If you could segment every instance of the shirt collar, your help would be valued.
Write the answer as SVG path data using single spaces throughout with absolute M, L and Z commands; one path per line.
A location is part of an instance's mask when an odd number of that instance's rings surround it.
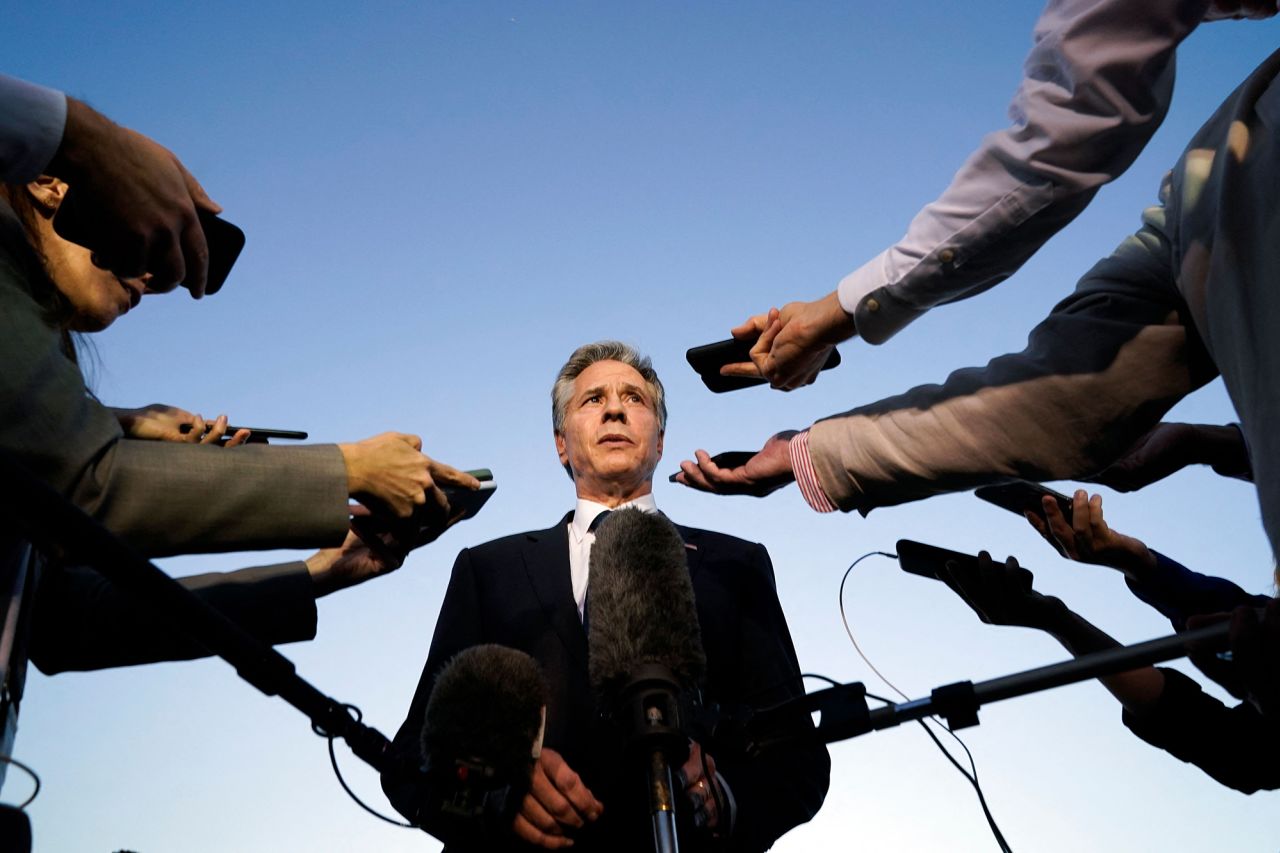
M 570 529 L 575 541 L 580 541 L 587 535 L 590 524 L 601 513 L 611 508 L 601 503 L 579 498 L 576 505 L 573 519 L 570 524 Z M 653 493 L 649 493 L 613 508 L 618 509 L 633 507 L 648 513 L 654 513 L 658 511 Z

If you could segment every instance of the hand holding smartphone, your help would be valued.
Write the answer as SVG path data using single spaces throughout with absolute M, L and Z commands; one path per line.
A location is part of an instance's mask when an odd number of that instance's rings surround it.
M 202 208 L 196 207 L 196 213 L 205 238 L 208 255 L 208 271 L 205 289 L 206 296 L 215 293 L 221 288 L 245 245 L 245 234 L 239 227 Z M 95 230 L 90 213 L 79 199 L 73 188 L 69 188 L 53 219 L 53 227 L 56 234 L 62 238 L 94 251 L 101 246 L 95 245 L 102 238 Z
M 458 522 L 475 516 L 497 489 L 490 469 L 477 469 L 466 472 L 480 481 L 480 487 L 475 490 L 451 486 L 441 487 L 449 503 L 449 518 L 441 520 L 435 508 L 422 508 L 407 519 L 390 519 L 372 515 L 353 518 L 352 529 L 376 555 L 388 563 L 397 565 L 411 551 L 435 540 L 449 527 Z M 386 540 L 387 535 L 393 541 L 389 544 Z
M 706 387 L 714 393 L 721 393 L 766 384 L 767 380 L 761 377 L 722 376 L 719 371 L 725 365 L 752 361 L 749 352 L 759 338 L 748 339 L 733 338 L 689 349 L 686 354 L 687 361 L 700 376 Z M 839 365 L 841 358 L 837 350 L 832 349 L 831 354 L 821 370 L 827 370 Z

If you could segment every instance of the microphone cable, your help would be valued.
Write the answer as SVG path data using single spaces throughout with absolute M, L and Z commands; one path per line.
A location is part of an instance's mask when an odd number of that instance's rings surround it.
M 27 799 L 13 808 L 23 812 L 36 798 L 40 792 L 42 785 L 40 777 L 31 767 L 9 755 L 0 755 L 0 762 L 16 767 L 25 772 L 32 780 L 34 785 L 34 789 Z
M 315 734 L 328 740 L 328 752 L 332 768 L 339 783 L 348 796 L 362 809 L 377 818 L 392 825 L 404 828 L 417 829 L 415 825 L 388 817 L 366 804 L 347 784 L 338 765 L 334 743 L 337 735 L 323 730 L 318 724 L 313 723 L 312 729 Z M 363 716 L 361 710 L 356 706 L 344 703 L 340 707 L 352 714 L 357 723 L 362 721 Z
M 961 773 L 974 789 L 985 818 L 1002 853 L 1012 853 L 989 808 L 979 782 L 975 759 L 964 741 L 942 720 L 935 716 L 917 721 L 952 765 Z M 855 567 L 864 560 L 872 556 L 881 556 L 898 560 L 897 554 L 880 551 L 871 551 L 855 559 L 846 570 L 839 585 L 838 602 L 842 623 L 854 649 L 860 658 L 873 673 L 904 701 L 910 701 L 909 697 L 877 669 L 860 647 L 850 628 L 844 605 L 844 592 L 847 580 Z M 926 722 L 930 720 L 948 733 L 964 749 L 971 769 L 966 770 L 943 744 Z M 867 692 L 867 697 L 889 704 L 893 704 L 890 700 Z

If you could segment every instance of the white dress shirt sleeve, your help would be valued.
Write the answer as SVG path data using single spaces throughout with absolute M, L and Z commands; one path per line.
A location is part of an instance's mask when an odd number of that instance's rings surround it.
M 0 182 L 20 183 L 32 180 L 45 170 L 61 143 L 66 120 L 66 98 L 62 93 L 15 78 L 0 74 Z
M 988 135 L 955 175 L 944 194 L 916 215 L 902 240 L 842 280 L 837 288 L 843 309 L 854 315 L 859 335 L 870 343 L 881 343 L 933 306 L 975 295 L 1005 279 L 1084 208 L 1100 186 L 1116 178 L 1133 162 L 1166 115 L 1173 89 L 1176 47 L 1211 10 L 1207 0 L 1050 0 L 1035 26 L 1033 47 L 1024 64 L 1024 78 L 1010 106 L 1011 127 Z

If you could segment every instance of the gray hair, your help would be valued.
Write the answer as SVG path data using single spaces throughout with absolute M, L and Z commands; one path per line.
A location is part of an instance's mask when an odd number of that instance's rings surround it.
M 562 434 L 567 411 L 573 395 L 573 386 L 577 377 L 591 365 L 601 361 L 612 360 L 628 365 L 639 373 L 648 386 L 652 396 L 660 430 L 665 431 L 667 416 L 664 388 L 649 358 L 627 344 L 616 341 L 607 340 L 584 345 L 576 349 L 559 371 L 551 392 L 554 431 L 558 434 Z

